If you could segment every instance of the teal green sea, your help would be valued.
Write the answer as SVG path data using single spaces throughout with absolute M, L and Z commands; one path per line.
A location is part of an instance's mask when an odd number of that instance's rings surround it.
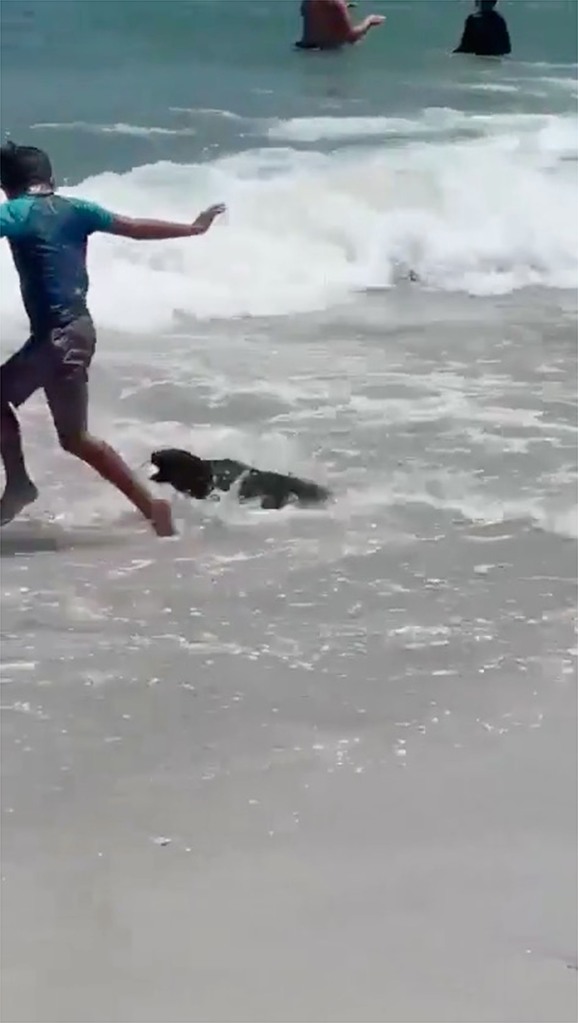
M 455 108 L 468 112 L 523 113 L 572 110 L 575 94 L 561 83 L 574 79 L 577 58 L 578 6 L 574 0 L 512 0 L 501 4 L 513 37 L 513 58 L 502 63 L 449 57 L 471 5 L 461 0 L 376 0 L 372 7 L 387 14 L 387 24 L 352 52 L 325 55 L 296 53 L 291 48 L 300 28 L 297 0 L 131 0 L 3 0 L 1 7 L 2 98 L 1 117 L 3 130 L 19 136 L 41 123 L 60 125 L 62 130 L 34 128 L 34 137 L 57 153 L 64 173 L 73 180 L 107 169 L 124 169 L 155 156 L 182 161 L 255 144 L 238 123 L 224 125 L 207 115 L 193 136 L 146 136 L 145 129 L 160 128 L 176 132 L 188 123 L 177 108 L 235 112 L 245 118 L 394 115 L 412 117 L 426 107 Z M 123 124 L 143 129 L 143 135 L 87 138 L 88 126 Z M 364 0 L 356 14 L 370 9 Z M 83 129 L 64 128 L 77 123 Z

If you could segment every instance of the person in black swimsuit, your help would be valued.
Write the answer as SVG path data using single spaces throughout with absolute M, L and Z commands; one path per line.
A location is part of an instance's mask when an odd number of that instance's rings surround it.
M 507 24 L 503 16 L 495 10 L 497 0 L 476 0 L 476 12 L 468 16 L 465 23 L 462 38 L 458 46 L 453 52 L 489 57 L 501 57 L 511 53 L 511 43 Z

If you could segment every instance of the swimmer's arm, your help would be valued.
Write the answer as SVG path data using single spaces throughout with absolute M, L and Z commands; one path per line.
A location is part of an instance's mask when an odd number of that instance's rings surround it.
M 193 223 L 187 224 L 155 220 L 137 219 L 115 215 L 109 228 L 109 233 L 137 240 L 163 240 L 203 235 L 208 231 L 215 219 L 225 211 L 225 204 L 217 204 L 202 212 Z
M 386 17 L 377 15 L 370 15 L 357 25 L 354 25 L 348 10 L 350 5 L 344 0 L 333 0 L 332 7 L 332 12 L 335 28 L 341 35 L 344 41 L 351 44 L 354 44 L 363 38 L 371 29 L 383 23 Z

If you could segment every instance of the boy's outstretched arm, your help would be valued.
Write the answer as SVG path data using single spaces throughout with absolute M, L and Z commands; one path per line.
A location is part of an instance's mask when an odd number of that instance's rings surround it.
M 207 232 L 215 219 L 226 211 L 225 204 L 219 203 L 208 208 L 199 215 L 194 222 L 187 224 L 155 220 L 137 219 L 115 215 L 109 233 L 138 240 L 162 240 L 201 235 Z

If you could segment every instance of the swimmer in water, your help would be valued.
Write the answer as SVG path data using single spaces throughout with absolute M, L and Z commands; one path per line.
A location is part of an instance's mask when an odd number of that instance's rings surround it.
M 476 0 L 476 12 L 467 17 L 460 43 L 454 52 L 489 57 L 500 57 L 511 54 L 511 43 L 507 24 L 502 15 L 495 10 L 497 0 Z
M 355 26 L 348 9 L 356 5 L 345 0 L 302 0 L 301 13 L 303 24 L 303 32 L 301 40 L 295 44 L 297 48 L 308 50 L 335 50 L 347 45 L 353 45 L 362 39 L 371 29 L 380 25 L 386 20 L 382 15 L 371 14 Z

